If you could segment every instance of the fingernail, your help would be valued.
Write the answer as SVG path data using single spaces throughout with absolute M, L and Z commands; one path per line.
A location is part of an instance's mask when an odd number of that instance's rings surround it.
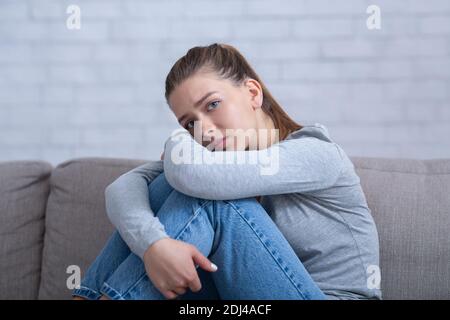
M 219 268 L 213 263 L 211 263 L 211 266 L 214 271 L 215 271 Z

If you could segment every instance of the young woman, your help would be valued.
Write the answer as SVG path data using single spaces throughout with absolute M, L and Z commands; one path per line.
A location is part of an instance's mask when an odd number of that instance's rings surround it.
M 140 166 L 124 174 L 106 188 L 105 195 L 108 216 L 117 229 L 83 278 L 80 288 L 73 291 L 74 297 L 90 299 L 371 299 L 382 299 L 378 282 L 373 282 L 374 271 L 379 270 L 379 248 L 377 230 L 353 164 L 339 145 L 332 141 L 325 126 L 318 123 L 300 126 L 286 114 L 242 55 L 230 45 L 214 44 L 204 47 L 194 47 L 175 63 L 166 79 L 166 101 L 184 129 L 166 140 L 163 159 Z M 246 161 L 223 161 L 227 156 L 240 158 Z

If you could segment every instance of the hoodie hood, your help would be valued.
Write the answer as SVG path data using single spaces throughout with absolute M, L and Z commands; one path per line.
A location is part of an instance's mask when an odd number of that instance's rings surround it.
M 303 125 L 303 128 L 300 129 L 289 134 L 286 138 L 287 139 L 294 139 L 304 137 L 314 137 L 324 141 L 331 142 L 333 142 L 331 138 L 330 137 L 328 130 L 323 124 L 317 123 L 313 123 L 315 124 L 311 124 Z

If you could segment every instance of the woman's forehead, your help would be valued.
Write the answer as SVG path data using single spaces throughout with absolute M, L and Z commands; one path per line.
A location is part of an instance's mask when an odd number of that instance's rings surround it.
M 194 106 L 203 97 L 207 94 L 212 92 L 220 94 L 232 90 L 236 90 L 237 88 L 231 85 L 230 81 L 226 79 L 220 79 L 208 76 L 195 75 L 189 78 L 184 81 L 177 86 L 169 97 L 169 103 L 173 106 L 181 104 L 186 104 L 190 106 Z

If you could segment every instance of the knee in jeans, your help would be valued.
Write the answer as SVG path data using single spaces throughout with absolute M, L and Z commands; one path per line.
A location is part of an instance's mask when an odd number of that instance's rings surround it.
M 247 197 L 249 198 L 245 198 L 230 200 L 225 200 L 223 201 L 229 204 L 234 205 L 241 207 L 261 207 L 260 203 L 253 197 Z
M 174 190 L 170 184 L 166 180 L 164 173 L 161 174 L 151 181 L 151 182 L 148 186 L 149 195 L 149 199 L 153 210 L 159 209 L 164 202 L 170 194 Z
M 152 180 L 148 186 L 150 192 L 162 188 L 168 188 L 173 189 L 169 183 L 168 183 L 166 178 L 164 172 L 162 172 L 156 177 Z
M 231 206 L 234 210 L 233 211 L 242 213 L 251 212 L 253 216 L 254 214 L 259 212 L 267 214 L 266 213 L 266 211 L 256 199 L 256 198 L 251 197 L 249 198 L 244 198 L 232 200 L 224 200 L 225 205 Z

